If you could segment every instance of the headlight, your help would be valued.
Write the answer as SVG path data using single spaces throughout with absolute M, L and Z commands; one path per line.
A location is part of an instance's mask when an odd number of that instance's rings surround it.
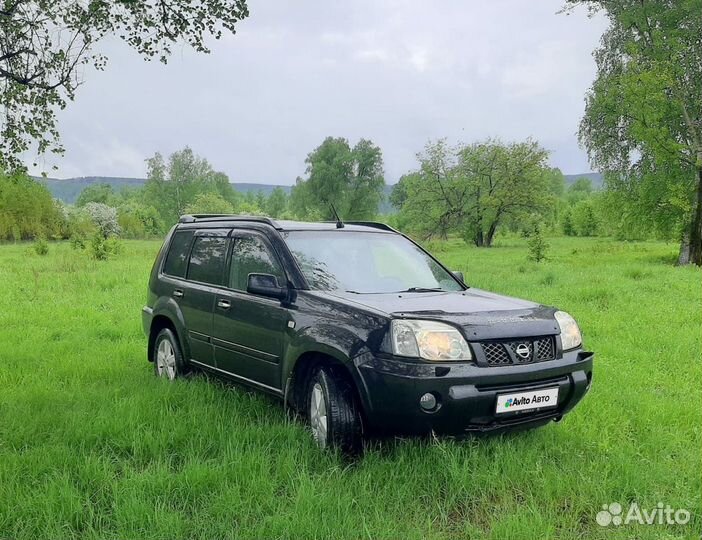
M 561 339 L 563 350 L 568 350 L 576 348 L 582 344 L 582 338 L 580 330 L 574 318 L 566 312 L 560 311 L 553 313 L 561 331 Z
M 463 361 L 472 360 L 472 353 L 466 341 L 457 329 L 447 324 L 433 321 L 411 320 L 393 320 L 391 326 L 393 353 L 400 356 L 417 357 L 433 361 Z

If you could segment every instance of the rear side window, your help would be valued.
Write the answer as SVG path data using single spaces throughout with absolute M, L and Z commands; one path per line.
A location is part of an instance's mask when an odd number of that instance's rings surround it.
M 226 253 L 227 238 L 223 237 L 213 237 L 203 236 L 201 237 L 196 237 L 191 253 L 187 276 L 189 280 L 218 285 L 221 285 Z
M 193 235 L 193 231 L 181 231 L 175 233 L 171 241 L 163 269 L 164 273 L 172 276 L 184 278 L 186 272 L 189 249 Z

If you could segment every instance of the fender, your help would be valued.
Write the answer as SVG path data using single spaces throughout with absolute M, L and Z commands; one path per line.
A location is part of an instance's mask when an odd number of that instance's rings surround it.
M 318 353 L 331 357 L 346 368 L 356 387 L 364 409 L 369 411 L 370 405 L 369 395 L 364 381 L 353 359 L 372 352 L 364 339 L 351 329 L 343 326 L 325 321 L 317 321 L 312 324 L 301 329 L 291 338 L 283 358 L 281 377 L 287 398 L 289 384 L 298 359 L 307 353 Z
M 164 316 L 170 320 L 175 327 L 178 338 L 186 361 L 190 358 L 190 345 L 183 315 L 181 310 L 176 301 L 170 297 L 161 296 L 157 300 L 153 307 L 153 318 L 160 316 Z

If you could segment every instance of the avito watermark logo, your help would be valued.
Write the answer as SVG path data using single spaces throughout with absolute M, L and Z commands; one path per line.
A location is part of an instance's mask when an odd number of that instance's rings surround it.
M 685 509 L 675 509 L 670 506 L 660 502 L 652 509 L 641 508 L 636 502 L 631 503 L 626 513 L 621 504 L 615 502 L 601 506 L 602 510 L 596 515 L 596 520 L 599 525 L 604 527 L 626 525 L 630 524 L 651 525 L 685 525 L 690 521 L 691 515 L 689 511 Z

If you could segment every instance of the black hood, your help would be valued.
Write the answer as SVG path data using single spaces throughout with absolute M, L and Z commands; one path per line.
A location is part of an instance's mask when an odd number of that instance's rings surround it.
M 393 318 L 403 318 L 428 319 L 445 321 L 464 328 L 467 338 L 477 340 L 514 337 L 515 338 L 558 334 L 560 329 L 553 316 L 555 309 L 517 298 L 500 295 L 474 288 L 459 292 L 384 293 L 378 294 L 332 293 L 338 298 L 384 313 Z

